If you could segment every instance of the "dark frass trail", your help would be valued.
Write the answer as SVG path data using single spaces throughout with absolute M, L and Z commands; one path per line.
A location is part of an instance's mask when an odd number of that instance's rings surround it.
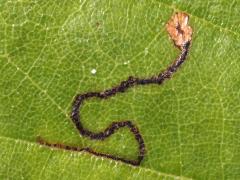
M 186 13 L 175 13 L 168 22 L 166 27 L 168 32 L 176 47 L 178 47 L 181 51 L 180 55 L 168 67 L 157 75 L 145 78 L 141 78 L 130 76 L 127 80 L 123 81 L 118 85 L 106 90 L 99 92 L 89 92 L 81 94 L 76 95 L 72 107 L 71 118 L 74 124 L 81 135 L 89 138 L 95 140 L 103 140 L 107 138 L 113 134 L 119 129 L 124 127 L 128 128 L 135 138 L 138 143 L 138 147 L 139 151 L 137 159 L 133 160 L 124 158 L 109 154 L 98 152 L 88 147 L 82 147 L 70 146 L 58 143 L 50 143 L 39 137 L 38 138 L 38 143 L 50 147 L 63 149 L 73 151 L 84 151 L 90 153 L 94 155 L 103 157 L 108 158 L 130 164 L 135 166 L 139 166 L 144 157 L 146 152 L 145 148 L 146 149 L 143 138 L 139 130 L 136 125 L 129 120 L 114 122 L 109 125 L 106 129 L 100 132 L 93 132 L 85 128 L 81 123 L 80 108 L 84 101 L 94 98 L 107 99 L 119 93 L 124 93 L 130 88 L 140 85 L 144 85 L 155 84 L 161 85 L 165 80 L 171 78 L 174 73 L 178 70 L 181 65 L 185 61 L 189 51 L 190 43 L 191 45 L 192 28 L 188 25 L 189 17 Z

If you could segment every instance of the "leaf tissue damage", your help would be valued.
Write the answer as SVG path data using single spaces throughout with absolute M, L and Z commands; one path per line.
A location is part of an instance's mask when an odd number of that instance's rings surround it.
M 170 20 L 168 22 L 166 27 L 169 34 L 171 38 L 174 42 L 174 43 L 178 48 L 182 49 L 186 43 L 191 41 L 192 33 L 192 29 L 188 24 L 189 20 L 189 16 L 185 13 L 176 13 L 176 14 L 172 16 Z
M 172 77 L 172 76 L 179 68 L 184 61 L 185 61 L 188 54 L 191 42 L 192 32 L 192 28 L 188 25 L 189 21 L 189 17 L 186 13 L 178 12 L 173 15 L 167 23 L 166 28 L 168 32 L 170 37 L 173 41 L 176 47 L 181 50 L 180 54 L 167 68 L 156 75 L 150 76 L 152 77 L 140 78 L 131 76 L 130 75 L 128 79 L 121 82 L 117 85 L 109 89 L 99 92 L 88 92 L 76 95 L 73 102 L 72 107 L 71 117 L 72 121 L 79 132 L 83 136 L 96 140 L 103 140 L 109 137 L 113 134 L 118 130 L 125 127 L 129 129 L 134 136 L 138 144 L 138 155 L 136 159 L 127 159 L 113 155 L 109 154 L 102 153 L 88 147 L 79 147 L 66 145 L 59 143 L 52 143 L 47 141 L 40 137 L 37 138 L 37 142 L 45 146 L 73 151 L 84 151 L 94 155 L 104 157 L 130 164 L 135 166 L 139 166 L 143 159 L 146 153 L 146 149 L 143 136 L 141 134 L 137 126 L 128 120 L 115 122 L 111 123 L 106 129 L 100 132 L 93 132 L 85 128 L 81 123 L 80 108 L 84 103 L 84 101 L 89 100 L 93 98 L 99 98 L 103 100 L 107 99 L 119 93 L 124 93 L 130 88 L 140 85 L 145 85 L 154 84 L 161 85 L 166 80 Z

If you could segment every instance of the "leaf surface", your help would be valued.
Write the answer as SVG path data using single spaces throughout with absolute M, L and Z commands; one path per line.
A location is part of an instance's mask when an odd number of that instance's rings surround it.
M 153 0 L 147 1 L 122 0 L 82 1 L 71 0 L 67 1 L 31 0 L 8 1 L 2 0 L 0 4 L 0 67 L 1 76 L 0 83 L 0 175 L 1 179 L 145 179 L 240 179 L 240 105 L 240 82 L 239 78 L 240 58 L 239 1 L 216 0 L 212 1 L 157 1 Z M 83 147 L 90 147 L 98 151 L 132 159 L 136 158 L 137 144 L 129 131 L 122 129 L 105 141 L 92 141 L 79 135 L 70 118 L 72 100 L 76 94 L 91 91 L 102 91 L 118 84 L 129 76 L 148 77 L 157 74 L 167 67 L 179 54 L 179 50 L 174 47 L 165 30 L 166 23 L 175 11 L 184 11 L 190 15 L 190 23 L 193 28 L 193 38 L 189 56 L 187 60 L 176 74 L 162 85 L 153 85 L 132 88 L 107 100 L 94 99 L 86 102 L 81 110 L 84 126 L 93 131 L 104 130 L 112 121 L 132 120 L 138 127 L 145 141 L 147 153 L 141 165 L 137 167 L 87 154 L 47 148 L 37 144 L 36 139 L 39 135 L 50 141 Z

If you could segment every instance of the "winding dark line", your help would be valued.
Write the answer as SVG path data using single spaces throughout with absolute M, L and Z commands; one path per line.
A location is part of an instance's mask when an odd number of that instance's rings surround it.
M 174 73 L 178 70 L 181 65 L 186 59 L 189 49 L 190 45 L 190 41 L 188 41 L 181 47 L 181 53 L 176 60 L 163 71 L 160 74 L 146 78 L 141 79 L 141 78 L 130 76 L 127 80 L 123 81 L 118 85 L 104 91 L 100 92 L 89 92 L 82 94 L 77 94 L 73 102 L 72 109 L 71 118 L 77 129 L 81 135 L 89 138 L 95 140 L 103 140 L 115 133 L 119 129 L 125 127 L 129 128 L 129 130 L 134 134 L 135 138 L 138 143 L 138 147 L 139 151 L 138 158 L 135 160 L 131 160 L 108 154 L 98 152 L 88 147 L 82 148 L 56 143 L 50 143 L 38 137 L 38 142 L 43 145 L 50 147 L 57 148 L 74 151 L 79 151 L 77 152 L 84 151 L 90 153 L 94 155 L 104 157 L 115 160 L 130 164 L 136 166 L 140 165 L 140 164 L 143 159 L 146 152 L 144 141 L 142 136 L 139 130 L 136 125 L 135 125 L 129 120 L 111 123 L 106 129 L 100 132 L 93 132 L 83 127 L 81 121 L 80 112 L 80 108 L 84 101 L 96 97 L 94 98 L 106 99 L 115 95 L 118 93 L 123 93 L 127 91 L 127 89 L 131 88 L 135 86 L 140 85 L 156 84 L 160 85 L 167 79 L 171 78 Z

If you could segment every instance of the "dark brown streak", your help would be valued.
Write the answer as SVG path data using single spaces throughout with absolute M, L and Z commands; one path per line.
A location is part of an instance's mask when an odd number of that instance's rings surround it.
M 76 127 L 81 135 L 89 138 L 95 140 L 103 140 L 115 133 L 119 129 L 125 127 L 129 128 L 138 143 L 138 147 L 139 151 L 138 158 L 135 160 L 131 160 L 108 154 L 97 152 L 92 149 L 88 147 L 82 148 L 55 143 L 50 143 L 40 138 L 37 140 L 41 144 L 50 147 L 62 149 L 73 151 L 84 151 L 94 155 L 103 157 L 119 161 L 130 164 L 136 166 L 140 165 L 141 161 L 142 161 L 146 152 L 143 138 L 136 125 L 135 125 L 129 120 L 111 123 L 104 131 L 98 132 L 93 132 L 83 127 L 80 116 L 80 108 L 84 101 L 96 97 L 94 98 L 106 99 L 120 93 L 126 92 L 127 89 L 134 87 L 138 85 L 161 84 L 167 79 L 171 78 L 172 76 L 186 59 L 189 49 L 190 45 L 190 41 L 187 41 L 182 47 L 180 56 L 169 66 L 162 72 L 158 75 L 147 78 L 142 78 L 134 77 L 130 76 L 127 80 L 123 81 L 118 85 L 110 89 L 100 92 L 89 92 L 82 94 L 77 94 L 73 102 L 72 109 L 71 118 Z

